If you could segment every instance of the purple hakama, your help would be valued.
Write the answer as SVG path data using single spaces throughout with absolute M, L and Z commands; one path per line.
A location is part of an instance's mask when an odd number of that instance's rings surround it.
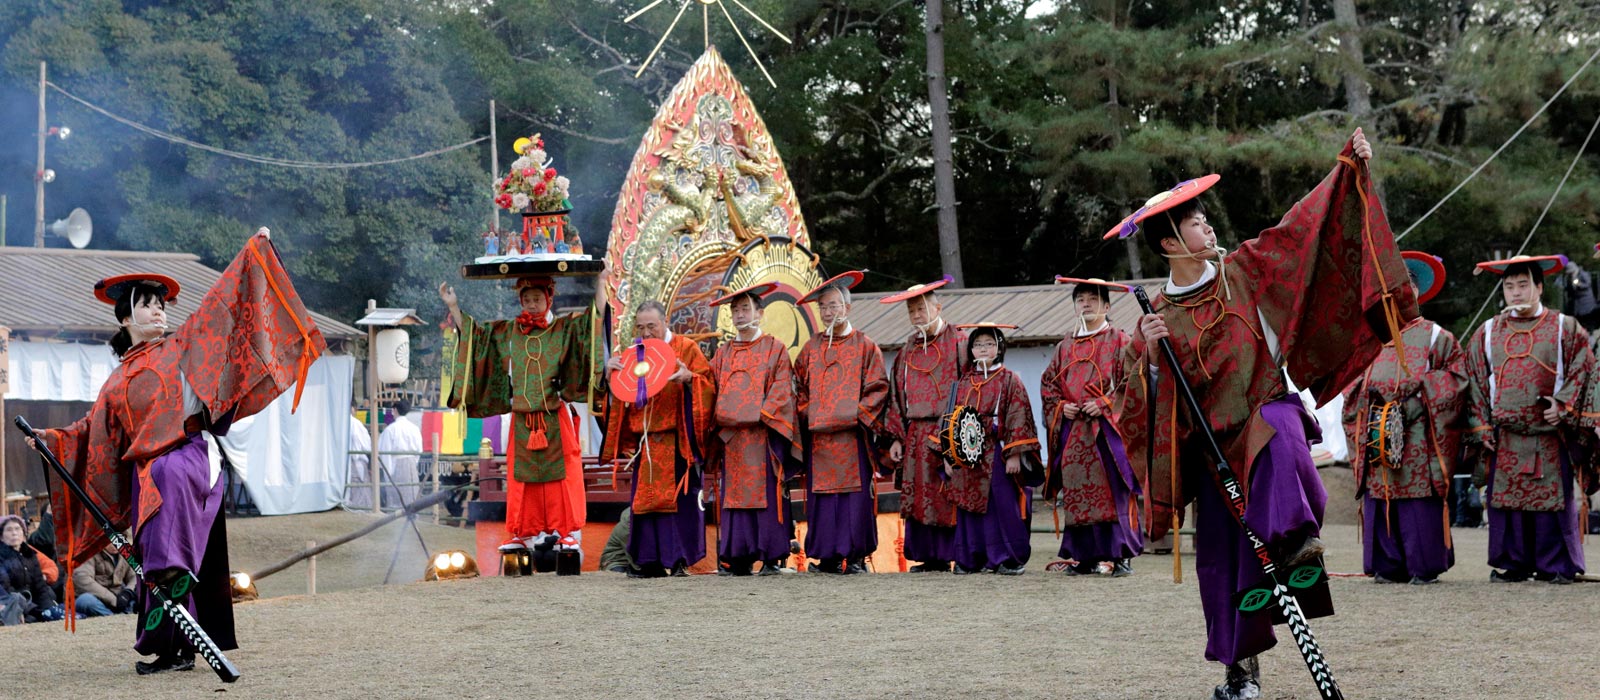
M 151 477 L 164 499 L 160 508 L 142 524 L 135 536 L 136 549 L 145 573 L 174 568 L 195 574 L 197 582 L 192 592 L 181 602 L 222 651 L 236 649 L 224 517 L 218 517 L 224 494 L 224 479 L 220 474 L 215 485 L 211 484 L 206 441 L 197 432 L 178 447 L 156 458 L 150 465 Z M 145 612 L 161 609 L 153 595 L 141 585 L 135 650 L 142 654 L 175 655 L 179 650 L 194 650 L 167 616 L 154 630 L 144 631 Z M 133 491 L 134 502 L 139 503 L 140 489 L 136 478 Z
M 1117 513 L 1117 521 L 1063 528 L 1059 556 L 1085 564 L 1136 557 L 1142 554 L 1144 544 L 1142 530 L 1131 507 L 1134 493 L 1138 483 L 1127 460 L 1126 451 L 1121 439 L 1110 426 L 1106 425 L 1102 429 L 1096 442 L 1101 461 L 1111 488 L 1113 505 Z M 1072 426 L 1070 421 L 1062 429 L 1063 443 Z
M 1585 559 L 1570 461 L 1564 449 L 1559 450 L 1564 507 L 1561 511 L 1536 511 L 1514 510 L 1486 507 L 1489 530 L 1488 565 L 1514 573 L 1555 575 L 1571 579 L 1585 572 Z M 1489 492 L 1485 497 L 1485 504 L 1492 503 L 1495 464 L 1492 459 L 1489 468 Z
M 814 493 L 808 480 L 806 503 L 808 526 L 804 547 L 808 557 L 821 560 L 851 560 L 863 558 L 873 553 L 877 547 L 877 529 L 875 503 L 871 489 L 876 488 L 865 442 L 858 432 L 857 437 L 860 483 L 864 486 L 854 492 L 840 493 Z M 908 536 L 905 550 L 909 559 L 911 548 Z M 808 450 L 808 462 L 812 457 Z M 811 465 L 807 463 L 808 474 Z
M 788 443 L 778 436 L 769 432 L 768 466 L 765 480 L 766 508 L 723 508 L 719 511 L 718 556 L 723 561 L 744 564 L 788 558 L 790 553 L 791 529 L 787 514 L 780 511 L 787 501 L 786 491 L 780 498 L 779 482 L 773 468 L 781 469 L 783 465 L 773 465 L 771 455 L 783 454 Z M 725 503 L 727 482 L 725 478 L 720 481 L 718 503 Z
M 1384 501 L 1372 498 L 1369 493 L 1363 497 L 1364 570 L 1366 574 L 1380 576 L 1393 581 L 1407 581 L 1414 577 L 1425 581 L 1434 579 L 1454 565 L 1454 550 L 1445 544 L 1444 501 L 1439 497 L 1400 499 L 1388 501 L 1386 517 Z
M 1197 515 L 1195 542 L 1197 575 L 1207 627 L 1206 659 L 1232 664 L 1270 649 L 1276 642 L 1269 615 L 1246 616 L 1233 606 L 1233 594 L 1260 581 L 1262 568 L 1215 482 L 1209 460 L 1196 460 L 1194 468 L 1206 470 L 1185 475 L 1195 484 Z M 1310 454 L 1308 437 L 1320 437 L 1320 431 L 1295 394 L 1262 405 L 1261 416 L 1277 432 L 1259 453 L 1252 467 L 1245 516 L 1246 523 L 1272 546 L 1319 533 L 1327 495 Z
M 701 476 L 698 470 L 690 470 L 686 492 L 677 495 L 675 513 L 633 513 L 627 549 L 636 566 L 646 570 L 658 567 L 669 571 L 677 565 L 690 566 L 705 557 L 705 516 L 700 504 Z M 689 468 L 682 459 L 676 459 L 678 479 Z M 637 491 L 639 481 L 635 479 L 633 489 Z
M 974 571 L 998 567 L 1002 565 L 1019 568 L 1027 563 L 1031 554 L 1030 523 L 1032 488 L 1020 487 L 1015 476 L 1006 474 L 1004 450 L 995 449 L 986 513 L 975 513 L 959 508 L 954 540 L 955 555 L 952 560 L 963 568 Z M 1027 512 L 1022 509 L 1022 498 L 1028 502 Z

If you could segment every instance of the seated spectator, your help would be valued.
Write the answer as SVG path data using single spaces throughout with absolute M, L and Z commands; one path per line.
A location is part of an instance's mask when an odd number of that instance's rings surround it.
M 623 510 L 601 554 L 599 565 L 601 571 L 620 573 L 628 573 L 636 568 L 633 561 L 626 548 L 631 528 L 631 507 Z
M 37 552 L 25 541 L 26 533 L 24 521 L 16 515 L 0 516 L 0 589 L 21 595 L 25 599 L 23 617 L 26 622 L 62 620 L 63 609 L 57 602 L 54 592 L 46 581 L 40 566 Z
M 73 575 L 77 596 L 75 603 L 76 612 L 83 617 L 92 617 L 133 612 L 137 594 L 135 587 L 136 579 L 130 566 L 117 553 L 116 548 L 108 544 L 102 551 L 77 568 Z

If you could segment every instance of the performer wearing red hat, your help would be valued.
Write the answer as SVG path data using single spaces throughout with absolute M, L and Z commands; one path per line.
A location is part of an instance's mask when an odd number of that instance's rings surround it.
M 953 572 L 960 575 L 988 571 L 1002 575 L 1021 575 L 1031 555 L 1030 522 L 1032 488 L 1041 484 L 1044 477 L 1031 403 L 1021 377 L 1004 365 L 1006 347 L 1004 332 L 1017 326 L 985 322 L 958 326 L 969 333 L 965 349 L 965 370 L 954 388 L 953 404 L 976 411 L 983 432 L 982 455 L 971 464 L 957 464 L 945 451 L 945 474 L 950 478 L 949 490 L 958 507 Z M 946 433 L 945 440 L 953 444 L 956 435 Z M 952 431 L 948 421 L 940 431 Z
M 222 652 L 237 648 L 232 612 L 225 519 L 218 514 L 225 485 L 210 463 L 206 433 L 224 435 L 232 421 L 254 415 L 294 385 L 296 403 L 308 368 L 325 349 L 324 339 L 301 302 L 263 228 L 246 245 L 184 323 L 168 337 L 167 312 L 180 293 L 178 282 L 160 274 L 131 274 L 104 279 L 95 285 L 94 296 L 112 306 L 122 327 L 110 344 L 121 362 L 108 377 L 88 415 L 68 427 L 40 432 L 40 438 L 119 529 L 129 527 L 146 577 L 173 592 Z M 193 669 L 195 649 L 175 627 L 151 592 L 141 589 L 135 651 L 157 659 L 135 664 L 138 674 Z M 66 487 L 54 489 L 53 509 L 65 534 L 65 571 L 72 571 L 104 548 L 108 537 Z M 66 600 L 74 598 L 69 580 Z
M 1059 498 L 1062 543 L 1059 556 L 1078 562 L 1064 570 L 1070 575 L 1094 574 L 1102 562 L 1110 562 L 1112 576 L 1121 577 L 1132 573 L 1130 560 L 1143 552 L 1143 541 L 1136 501 L 1142 490 L 1115 425 L 1114 408 L 1126 382 L 1121 357 L 1130 341 L 1129 336 L 1109 323 L 1110 293 L 1127 293 L 1128 287 L 1096 278 L 1082 279 L 1057 276 L 1056 283 L 1073 284 L 1072 297 L 1081 319 L 1078 330 L 1060 342 L 1041 379 L 1041 394 L 1050 455 L 1044 494 L 1046 501 Z
M 1157 340 L 1169 338 L 1215 437 L 1245 492 L 1244 520 L 1267 544 L 1280 566 L 1320 565 L 1320 527 L 1327 496 L 1309 454 L 1309 440 L 1317 437 L 1317 425 L 1288 384 L 1285 374 L 1325 403 L 1347 387 L 1416 314 L 1415 300 L 1380 203 L 1373 194 L 1366 164 L 1372 149 L 1359 128 L 1340 154 L 1332 172 L 1273 227 L 1228 255 L 1218 245 L 1197 195 L 1218 182 L 1217 174 L 1185 182 L 1151 199 L 1106 235 L 1127 237 L 1143 228 L 1146 245 L 1169 262 L 1171 275 L 1151 314 L 1142 317 L 1124 360 L 1129 381 L 1117 419 L 1134 465 L 1153 465 L 1144 488 L 1150 493 L 1152 538 L 1160 537 L 1191 498 L 1197 502 L 1196 562 L 1208 637 L 1206 656 L 1228 666 L 1226 682 L 1215 689 L 1216 698 L 1252 697 L 1260 691 L 1253 657 L 1275 645 L 1271 615 L 1247 615 L 1233 604 L 1234 595 L 1263 578 L 1262 566 L 1220 491 L 1209 448 L 1178 401 L 1174 374 L 1158 358 Z M 1154 421 L 1149 412 L 1151 367 L 1156 380 Z
M 901 512 L 904 523 L 904 556 L 919 563 L 910 570 L 919 572 L 948 571 L 955 556 L 954 540 L 957 508 L 947 491 L 942 461 L 927 444 L 936 431 L 952 388 L 962 371 L 966 334 L 945 322 L 941 315 L 942 306 L 935 292 L 951 280 L 947 277 L 937 282 L 916 285 L 902 292 L 880 299 L 881 304 L 905 303 L 913 331 L 897 354 L 892 365 L 888 428 L 894 437 L 889 457 L 899 470 L 902 492 Z
M 1519 582 L 1531 578 L 1569 584 L 1586 569 L 1579 525 L 1585 509 L 1577 507 L 1576 493 L 1595 481 L 1584 474 L 1588 461 L 1577 453 L 1582 426 L 1592 426 L 1598 414 L 1579 409 L 1592 375 L 1593 358 L 1587 331 L 1574 319 L 1542 305 L 1543 278 L 1560 272 L 1567 261 L 1563 255 L 1521 256 L 1478 264 L 1478 268 L 1499 275 L 1506 309 L 1486 322 L 1473 334 L 1465 353 L 1472 384 L 1468 440 L 1484 452 L 1473 477 L 1476 485 L 1488 487 L 1485 500 L 1490 538 L 1488 555 L 1492 582 Z
M 790 550 L 791 533 L 785 489 L 785 457 L 798 441 L 792 365 L 785 344 L 761 330 L 762 298 L 779 286 L 771 281 L 737 290 L 711 302 L 712 307 L 729 305 L 736 332 L 734 339 L 719 346 L 710 364 L 715 400 L 709 471 L 720 475 L 717 502 L 719 575 L 750 575 L 755 562 L 762 562 L 761 575 L 777 574 Z
M 820 560 L 819 571 L 850 574 L 867 572 L 865 558 L 877 549 L 876 500 L 873 458 L 874 439 L 887 433 L 885 421 L 890 387 L 878 344 L 850 324 L 850 289 L 861 281 L 863 274 L 853 270 L 829 279 L 797 302 L 817 304 L 824 327 L 807 341 L 795 363 L 797 409 L 802 427 L 804 464 L 807 476 L 807 528 L 804 548 L 808 557 Z
M 589 310 L 558 316 L 553 313 L 555 282 L 552 277 L 521 277 L 515 282 L 521 313 L 513 320 L 481 322 L 460 310 L 455 290 L 442 282 L 438 290 L 461 337 L 454 360 L 448 407 L 465 409 L 472 418 L 512 413 L 512 431 L 507 453 L 506 541 L 499 547 L 503 552 L 530 549 L 538 539 L 578 538 L 586 518 L 578 415 L 569 404 L 586 400 L 592 375 L 591 340 L 594 331 Z M 605 272 L 596 283 L 595 307 L 605 304 Z
M 1449 513 L 1445 500 L 1459 460 L 1468 383 L 1465 358 L 1455 336 L 1432 321 L 1419 317 L 1404 328 L 1400 342 L 1405 346 L 1406 366 L 1402 368 L 1394 343 L 1387 344 L 1368 370 L 1346 392 L 1343 416 L 1362 511 L 1364 570 L 1378 583 L 1431 584 L 1454 563 Z M 1436 296 L 1444 284 L 1443 266 L 1435 256 L 1415 251 L 1402 252 L 1421 304 Z
M 656 300 L 641 302 L 634 319 L 636 338 L 663 340 L 673 349 L 676 368 L 665 387 L 639 405 L 609 394 L 599 417 L 607 427 L 601 454 L 602 461 L 629 460 L 633 473 L 632 516 L 627 549 L 637 568 L 628 573 L 629 577 L 687 576 L 687 567 L 705 557 L 705 519 L 701 504 L 702 474 L 715 397 L 710 365 L 696 342 L 669 330 L 667 308 Z M 623 360 L 615 354 L 605 367 L 612 373 L 623 370 Z

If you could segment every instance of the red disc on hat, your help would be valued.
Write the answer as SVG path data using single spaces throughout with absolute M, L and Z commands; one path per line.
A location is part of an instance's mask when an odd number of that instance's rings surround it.
M 797 301 L 796 304 L 814 303 L 820 301 L 820 294 L 827 289 L 835 287 L 842 287 L 846 289 L 852 289 L 861 282 L 864 277 L 864 271 L 847 271 L 831 278 L 819 285 Z
M 1090 285 L 1105 287 L 1111 291 L 1122 292 L 1124 293 L 1131 292 L 1131 287 L 1119 283 L 1111 282 L 1098 278 L 1078 278 L 1058 275 L 1054 279 L 1057 284 Z
M 1485 270 L 1498 275 L 1503 275 L 1510 266 L 1521 263 L 1532 263 L 1537 265 L 1546 277 L 1560 272 L 1568 262 L 1567 256 L 1558 254 L 1556 255 L 1543 255 L 1537 256 L 1517 255 L 1507 259 L 1483 262 L 1476 264 L 1477 270 Z
M 141 282 L 161 285 L 165 290 L 164 302 L 170 303 L 176 299 L 180 290 L 179 284 L 169 276 L 153 273 L 132 273 L 105 278 L 95 283 L 94 292 L 96 298 L 105 303 L 114 305 L 128 290 L 132 284 Z
M 719 306 L 730 303 L 741 296 L 752 295 L 760 299 L 775 290 L 780 286 L 777 282 L 770 281 L 757 283 L 728 293 L 710 302 L 710 306 Z
M 1148 199 L 1143 206 L 1125 218 L 1104 235 L 1103 239 L 1126 238 L 1140 230 L 1138 224 L 1152 216 L 1166 211 L 1201 194 L 1221 179 L 1219 174 L 1210 174 L 1199 178 L 1185 181 Z
M 618 399 L 633 405 L 640 405 L 666 387 L 670 378 L 677 370 L 677 356 L 668 343 L 658 339 L 636 339 L 634 343 L 627 346 L 619 352 L 622 367 L 610 374 L 609 383 L 612 394 Z
M 953 278 L 947 275 L 941 280 L 931 283 L 915 285 L 901 292 L 880 299 L 880 303 L 891 304 L 902 302 L 931 292 L 951 282 Z

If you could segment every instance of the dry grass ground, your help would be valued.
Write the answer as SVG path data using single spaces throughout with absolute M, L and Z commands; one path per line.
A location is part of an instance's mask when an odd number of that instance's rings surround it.
M 1204 630 L 1189 556 L 1184 584 L 1171 583 L 1171 557 L 1143 556 L 1130 579 L 1070 578 L 1042 571 L 1058 546 L 1050 534 L 1034 535 L 1035 559 L 1024 577 L 925 575 L 629 580 L 614 573 L 361 587 L 381 581 L 395 533 L 388 529 L 319 560 L 319 586 L 324 593 L 306 597 L 300 566 L 262 583 L 267 599 L 236 606 L 242 648 L 230 656 L 245 674 L 238 683 L 224 686 L 207 670 L 145 678 L 132 674 L 132 618 L 83 620 L 74 636 L 51 624 L 0 630 L 0 647 L 8 661 L 4 697 L 77 698 L 514 698 L 533 697 L 814 698 L 1206 698 L 1221 668 L 1202 659 Z M 1596 698 L 1594 649 L 1600 648 L 1600 585 L 1490 584 L 1484 560 L 1486 532 L 1457 531 L 1458 564 L 1436 587 L 1378 586 L 1365 579 L 1334 579 L 1337 615 L 1313 625 L 1348 698 Z M 229 521 L 234 555 L 244 568 L 276 561 L 308 540 L 335 536 L 360 525 L 364 516 L 333 514 Z M 1317 697 L 1293 647 L 1282 643 L 1262 659 L 1267 699 Z M 1360 571 L 1360 550 L 1351 525 L 1327 527 L 1331 571 Z M 466 545 L 468 533 L 424 530 L 434 547 Z

